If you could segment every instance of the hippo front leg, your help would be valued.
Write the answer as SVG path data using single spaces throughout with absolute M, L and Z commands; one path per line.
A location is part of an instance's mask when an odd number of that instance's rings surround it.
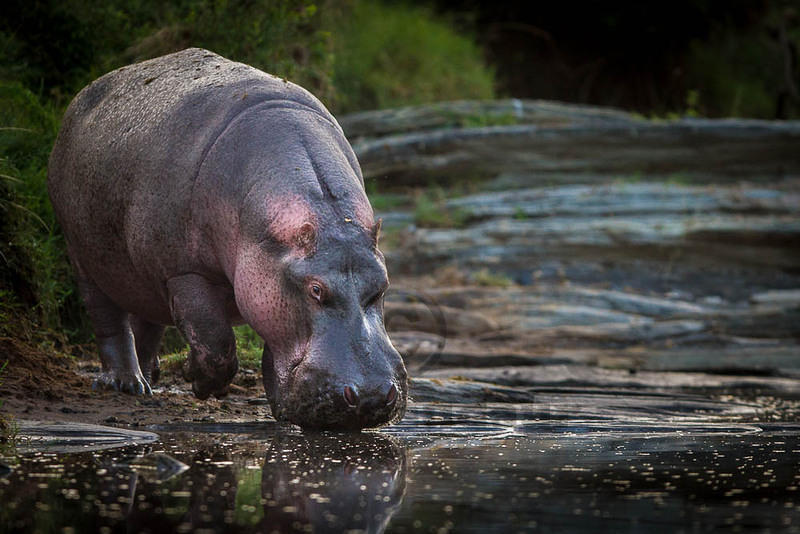
M 194 394 L 201 399 L 207 399 L 210 395 L 221 396 L 227 393 L 227 388 L 238 369 L 238 364 L 234 334 L 226 313 L 226 303 L 231 289 L 213 284 L 201 275 L 192 273 L 172 278 L 167 282 L 172 316 L 176 326 L 190 346 L 190 354 L 185 370 L 186 379 L 191 380 Z

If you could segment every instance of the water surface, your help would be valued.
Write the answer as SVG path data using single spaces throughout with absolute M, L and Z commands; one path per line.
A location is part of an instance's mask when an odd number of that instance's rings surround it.
M 287 532 L 294 531 L 445 532 L 619 532 L 623 531 L 698 532 L 717 530 L 800 531 L 800 425 L 746 421 L 747 404 L 714 402 L 692 397 L 645 396 L 619 399 L 611 395 L 563 395 L 555 392 L 536 405 L 414 405 L 402 424 L 380 431 L 357 434 L 309 433 L 275 424 L 187 424 L 158 427 L 159 442 L 112 449 L 58 453 L 59 448 L 21 447 L 16 455 L 3 459 L 13 469 L 0 475 L 0 532 Z

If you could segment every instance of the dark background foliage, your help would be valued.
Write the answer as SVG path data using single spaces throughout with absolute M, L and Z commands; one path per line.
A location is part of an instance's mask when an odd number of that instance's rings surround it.
M 765 0 L 658 0 L 649 2 L 621 1 L 599 2 L 572 0 L 549 2 L 514 0 L 484 3 L 478 0 L 434 0 L 439 11 L 460 14 L 463 26 L 473 28 L 490 64 L 496 69 L 499 92 L 517 96 L 616 106 L 648 114 L 680 113 L 688 108 L 707 116 L 746 116 L 764 118 L 798 117 L 800 19 L 797 1 Z

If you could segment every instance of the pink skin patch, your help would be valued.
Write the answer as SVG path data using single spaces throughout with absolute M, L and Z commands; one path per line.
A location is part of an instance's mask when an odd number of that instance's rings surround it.
M 269 225 L 269 233 L 277 240 L 288 246 L 304 245 L 308 240 L 309 231 L 314 232 L 316 227 L 316 218 L 308 203 L 298 196 L 270 200 L 267 205 Z
M 257 246 L 253 246 L 239 252 L 234 288 L 237 306 L 243 317 L 265 340 L 276 353 L 282 354 L 302 336 L 296 329 L 302 324 L 296 304 L 289 301 L 282 291 L 276 266 L 269 267 L 271 259 Z
M 373 228 L 374 223 L 374 213 L 366 197 L 362 200 L 360 199 L 355 203 L 354 210 L 354 217 L 357 222 L 362 225 L 365 229 L 370 230 Z

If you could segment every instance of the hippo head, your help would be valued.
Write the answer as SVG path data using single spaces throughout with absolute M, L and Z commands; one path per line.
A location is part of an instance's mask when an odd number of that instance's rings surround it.
M 373 223 L 371 209 L 363 196 L 367 210 L 362 209 L 360 213 L 323 203 L 312 210 L 308 200 L 297 198 L 270 201 L 262 237 L 245 238 L 239 246 L 234 287 L 237 305 L 243 317 L 265 341 L 262 368 L 265 388 L 275 417 L 309 428 L 358 429 L 383 425 L 401 419 L 406 408 L 407 378 L 402 359 L 389 340 L 384 324 L 383 297 L 389 284 L 384 259 L 377 246 L 380 223 Z

